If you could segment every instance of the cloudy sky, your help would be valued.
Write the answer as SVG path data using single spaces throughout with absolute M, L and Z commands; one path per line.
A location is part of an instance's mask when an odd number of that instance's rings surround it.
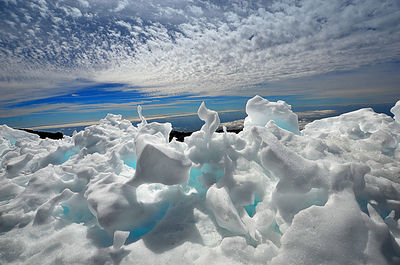
M 229 0 L 58 0 L 0 0 L 0 122 L 16 127 L 25 127 L 96 120 L 109 112 L 133 116 L 138 103 L 144 106 L 144 113 L 149 115 L 190 112 L 195 111 L 202 99 L 217 110 L 242 109 L 247 98 L 258 94 L 273 100 L 281 98 L 294 106 L 310 105 L 314 106 L 371 103 L 393 103 L 400 98 L 400 0 L 283 0 L 279 1 L 263 0 L 253 1 Z

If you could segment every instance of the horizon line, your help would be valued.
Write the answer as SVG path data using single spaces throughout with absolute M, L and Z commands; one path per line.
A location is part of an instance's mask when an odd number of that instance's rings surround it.
M 48 129 L 65 128 L 72 127 L 87 126 L 99 124 L 100 119 L 95 121 L 76 122 L 74 123 L 57 124 L 49 125 L 45 125 L 29 127 L 24 127 L 20 129 L 23 129 L 37 130 L 44 129 Z M 164 119 L 169 118 L 180 117 L 193 116 L 199 114 L 196 112 L 188 112 L 186 113 L 175 113 L 163 115 L 152 115 L 144 116 L 145 119 L 148 120 Z M 233 112 L 244 111 L 240 109 L 234 109 L 232 110 L 228 110 L 216 111 L 219 113 L 224 113 Z M 141 121 L 139 117 L 133 117 L 135 118 L 129 117 L 131 118 L 125 118 L 125 119 L 130 121 L 131 122 Z

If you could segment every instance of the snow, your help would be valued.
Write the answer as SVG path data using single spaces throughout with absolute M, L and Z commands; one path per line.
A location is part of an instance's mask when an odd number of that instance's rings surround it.
M 298 118 L 296 114 L 291 111 L 291 106 L 285 102 L 281 100 L 274 102 L 270 102 L 266 99 L 259 96 L 255 96 L 247 102 L 246 107 L 246 112 L 248 116 L 246 117 L 244 122 L 244 126 L 265 126 L 268 121 L 273 120 L 276 124 L 282 128 L 290 131 L 296 134 L 299 134 Z
M 246 227 L 242 221 L 235 208 L 228 193 L 225 188 L 218 189 L 214 185 L 209 188 L 207 192 L 206 199 L 207 205 L 209 209 L 214 216 L 219 227 L 223 228 L 235 234 L 239 235 L 243 235 L 247 234 Z
M 248 101 L 243 131 L 239 133 L 216 132 L 220 123 L 218 113 L 201 104 L 198 114 L 204 124 L 201 130 L 185 138 L 184 142 L 168 141 L 172 126 L 168 123 L 147 122 L 138 107 L 141 123 L 136 127 L 119 115 L 109 114 L 97 124 L 59 140 L 41 139 L 35 135 L 12 129 L 3 124 L 0 128 L 0 263 L 15 264 L 400 264 L 400 144 L 399 101 L 392 109 L 394 119 L 384 114 L 377 114 L 371 109 L 364 109 L 312 122 L 299 132 L 298 120 L 288 104 L 282 101 L 272 102 L 257 96 Z
M 390 111 L 394 114 L 394 120 L 395 118 L 396 122 L 400 122 L 400 100 L 398 101 L 397 102 L 394 107 L 392 107 Z

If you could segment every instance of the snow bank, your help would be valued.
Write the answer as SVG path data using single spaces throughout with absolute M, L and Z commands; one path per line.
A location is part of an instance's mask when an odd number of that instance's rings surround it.
M 217 112 L 209 110 L 202 103 L 197 114 L 205 123 L 201 130 L 185 138 L 185 142 L 168 141 L 172 124 L 148 123 L 138 108 L 142 122 L 136 127 L 119 115 L 109 115 L 99 123 L 62 140 L 41 139 L 34 135 L 14 130 L 3 124 L 0 129 L 0 263 L 17 264 L 400 264 L 400 144 L 399 102 L 392 109 L 395 119 L 366 108 L 336 117 L 314 121 L 299 132 L 297 117 L 284 101 L 270 102 L 257 95 L 246 104 L 247 115 L 244 129 L 240 134 L 215 132 L 220 123 Z

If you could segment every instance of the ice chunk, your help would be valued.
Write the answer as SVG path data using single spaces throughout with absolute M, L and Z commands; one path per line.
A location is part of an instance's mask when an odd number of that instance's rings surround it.
M 106 230 L 112 232 L 117 230 L 126 231 L 132 231 L 133 235 L 141 229 L 145 229 L 145 233 L 149 232 L 162 217 L 159 217 L 160 210 L 165 213 L 164 209 L 167 202 L 161 198 L 150 200 L 142 200 L 137 196 L 136 187 L 123 183 L 123 179 L 114 174 L 111 174 L 101 177 L 93 183 L 85 193 L 91 212 L 96 218 L 100 226 Z M 155 194 L 149 194 L 148 196 L 155 196 Z
M 216 247 L 221 241 L 222 237 L 218 231 L 217 228 L 209 217 L 209 216 L 204 213 L 203 213 L 197 209 L 194 209 L 194 215 L 196 219 L 196 227 L 199 231 L 203 242 L 206 246 Z
M 14 143 L 18 140 L 29 141 L 39 141 L 40 137 L 38 135 L 29 133 L 21 130 L 16 130 L 11 128 L 4 124 L 2 125 L 0 125 L 0 135 L 4 138 Z
M 359 209 L 352 192 L 346 191 L 332 195 L 324 207 L 314 206 L 300 212 L 294 217 L 293 222 L 282 238 L 282 246 L 277 257 L 272 260 L 272 264 L 356 264 L 365 263 L 365 256 L 364 251 L 368 241 L 368 228 L 365 223 L 365 216 Z
M 208 135 L 212 135 L 217 129 L 220 123 L 220 120 L 217 112 L 207 109 L 204 102 L 202 102 L 198 110 L 198 114 L 199 118 L 205 122 L 201 129 L 203 131 Z
M 147 125 L 147 121 L 143 115 L 142 112 L 142 108 L 139 104 L 137 107 L 137 111 L 140 119 L 141 121 L 140 125 L 139 123 L 138 126 L 140 128 L 141 128 L 146 125 Z
M 379 130 L 383 130 L 389 133 L 388 129 L 392 127 L 393 119 L 386 115 L 376 113 L 370 108 L 365 108 L 359 110 L 343 114 L 339 116 L 316 120 L 311 123 L 307 124 L 302 132 L 305 135 L 317 138 L 325 138 L 329 135 L 339 135 L 355 140 L 366 139 Z
M 126 240 L 128 237 L 130 233 L 129 231 L 115 231 L 114 233 L 113 246 L 115 249 L 119 249 L 120 248 L 124 245 Z
M 82 192 L 78 193 L 74 193 L 68 200 L 63 200 L 60 206 L 62 210 L 62 214 L 56 212 L 52 214 L 66 220 L 77 223 L 83 223 L 88 224 L 92 221 L 94 217 L 89 208 L 88 203 Z
M 387 225 L 386 225 L 381 217 L 372 206 L 371 204 L 367 204 L 368 212 L 370 216 L 369 222 L 367 223 L 369 227 L 369 234 L 368 243 L 365 252 L 371 264 L 398 264 L 400 261 L 400 248 L 398 244 L 395 240 L 393 236 L 390 232 Z
M 120 157 L 127 166 L 134 168 L 136 168 L 137 159 L 136 154 L 136 148 L 134 140 L 129 140 L 131 141 L 128 141 L 120 148 L 118 152 Z
M 96 153 L 105 154 L 107 150 L 109 150 L 117 145 L 122 141 L 130 140 L 137 135 L 138 129 L 133 126 L 128 120 L 124 120 L 121 115 L 108 114 L 104 119 L 100 120 L 99 124 L 87 127 L 82 131 L 72 136 L 72 139 L 76 147 L 78 147 L 81 151 L 85 150 L 85 152 L 89 154 Z
M 297 115 L 291 111 L 291 106 L 285 102 L 280 100 L 276 102 L 271 102 L 259 96 L 255 96 L 247 102 L 246 107 L 246 112 L 248 116 L 245 118 L 244 125 L 245 127 L 254 126 L 264 126 L 271 120 L 275 121 L 278 126 L 284 129 L 292 132 L 299 135 L 298 119 Z
M 162 183 L 168 185 L 180 184 L 186 181 L 189 177 L 189 171 L 192 164 L 191 161 L 186 158 L 184 154 L 177 151 L 166 144 L 160 142 L 157 137 L 150 135 L 142 135 L 136 140 L 137 154 L 138 159 L 137 160 L 135 177 L 132 182 L 136 185 L 143 183 Z
M 394 106 L 390 109 L 391 113 L 393 113 L 395 121 L 399 123 L 400 123 L 400 100 L 396 102 L 395 106 Z
M 69 190 L 64 190 L 62 193 L 56 196 L 40 207 L 38 209 L 36 213 L 35 218 L 33 224 L 36 225 L 40 225 L 48 221 L 49 216 L 50 217 L 53 210 L 56 204 L 57 203 L 61 200 L 63 200 L 72 196 L 72 192 Z
M 14 157 L 8 160 L 4 165 L 7 172 L 7 177 L 10 178 L 15 177 L 27 164 L 33 157 L 33 155 L 28 153 L 17 157 Z
M 208 207 L 214 215 L 219 226 L 237 235 L 243 235 L 247 233 L 247 229 L 239 216 L 230 198 L 228 193 L 225 188 L 218 189 L 217 187 L 213 186 L 208 189 L 206 196 L 206 200 Z
M 262 165 L 273 173 L 276 177 L 280 179 L 277 188 L 278 191 L 307 192 L 312 188 L 327 187 L 327 179 L 324 178 L 322 168 L 316 162 L 305 159 L 280 143 L 277 139 L 264 129 L 258 128 L 253 132 L 257 132 L 257 134 L 264 142 L 264 146 L 261 150 L 260 154 L 260 158 Z
M 135 165 L 136 169 L 134 178 L 130 183 L 137 186 L 143 183 L 162 183 L 168 185 L 180 184 L 186 181 L 189 177 L 189 171 L 192 164 L 184 155 L 184 150 L 179 150 L 177 144 L 173 143 L 169 143 L 169 135 L 172 128 L 170 123 L 163 124 L 152 122 L 154 123 L 148 123 L 142 115 L 140 106 L 138 109 L 139 115 L 142 120 L 142 122 L 139 127 L 139 131 L 135 140 L 136 154 L 137 160 Z
M 333 190 L 338 191 L 345 189 L 343 188 L 351 187 L 357 192 L 361 192 L 365 186 L 365 182 L 364 178 L 365 174 L 371 171 L 369 167 L 361 164 L 353 163 L 348 163 L 340 165 L 333 165 L 330 174 L 331 182 L 331 186 Z
M 165 141 L 165 143 L 169 143 L 169 135 L 172 129 L 172 127 L 171 123 L 160 123 L 156 122 L 148 123 L 144 116 L 142 114 L 142 108 L 139 104 L 138 109 L 138 114 L 142 122 L 138 124 L 139 132 L 140 135 L 147 134 L 152 135 L 161 134 Z

